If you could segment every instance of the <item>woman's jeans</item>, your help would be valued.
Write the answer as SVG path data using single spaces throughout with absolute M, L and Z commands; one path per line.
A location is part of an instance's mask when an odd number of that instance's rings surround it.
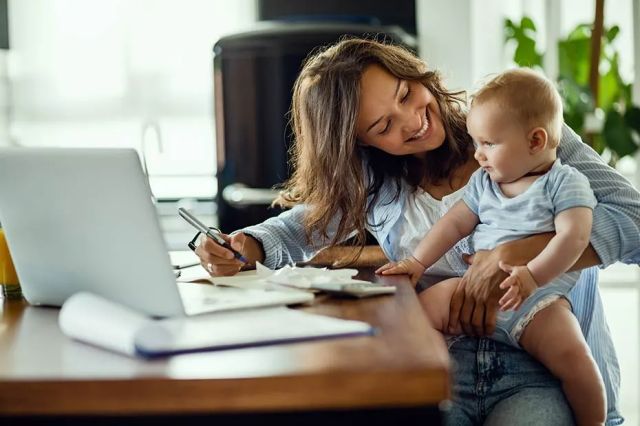
M 559 381 L 542 365 L 525 352 L 508 345 L 485 338 L 477 338 L 462 336 L 451 341 L 449 350 L 453 366 L 453 386 L 452 393 L 453 403 L 446 407 L 444 412 L 445 424 L 450 426 L 467 425 L 507 425 L 511 426 L 532 425 L 574 425 L 571 409 L 563 394 Z
M 543 366 L 524 351 L 489 339 L 461 336 L 451 340 L 449 351 L 453 363 L 452 392 L 453 403 L 445 415 L 447 425 L 560 425 L 573 424 L 572 413 L 561 389 L 559 381 Z M 608 411 L 606 425 L 611 426 L 622 424 L 623 420 L 617 408 L 620 385 L 620 370 L 598 289 L 598 268 L 583 269 L 580 278 L 568 296 L 575 314 L 602 375 L 607 392 Z M 426 280 L 418 285 L 417 292 L 421 291 L 429 285 L 441 281 L 442 277 L 425 276 Z

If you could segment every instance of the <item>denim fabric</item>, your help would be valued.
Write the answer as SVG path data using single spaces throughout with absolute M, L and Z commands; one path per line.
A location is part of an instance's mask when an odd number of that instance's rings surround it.
M 449 350 L 453 365 L 453 403 L 444 412 L 446 425 L 451 426 L 482 425 L 518 426 L 523 425 L 574 425 L 573 415 L 561 389 L 559 381 L 542 365 L 525 352 L 509 345 L 485 338 L 462 337 L 454 340 Z

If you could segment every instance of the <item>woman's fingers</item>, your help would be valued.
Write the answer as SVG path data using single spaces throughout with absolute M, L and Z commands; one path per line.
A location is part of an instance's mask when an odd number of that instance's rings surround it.
M 230 258 L 226 253 L 231 254 L 231 258 L 234 256 L 228 250 L 218 244 L 212 239 L 204 235 L 200 235 L 197 248 L 196 248 L 195 253 L 202 259 L 206 257 L 212 256 L 220 258 Z M 223 238 L 228 236 L 220 234 Z
M 485 306 L 482 304 L 476 304 L 472 315 L 471 326 L 475 336 L 484 336 L 488 334 L 485 331 L 484 323 L 485 315 Z
M 447 329 L 449 334 L 453 334 L 457 330 L 459 331 L 461 328 L 459 320 L 461 314 L 461 310 L 465 300 L 465 294 L 464 290 L 466 285 L 466 280 L 464 276 L 459 282 L 452 296 L 450 303 L 449 321 Z
M 247 236 L 245 234 L 241 233 L 236 233 L 228 238 L 228 240 L 231 246 L 237 251 L 242 254 L 245 254 L 245 244 L 247 240 Z
M 475 336 L 472 323 L 474 310 L 475 306 L 475 300 L 467 298 L 464 302 L 460 311 L 460 318 L 461 318 L 460 322 L 465 334 L 472 336 Z M 465 321 L 466 318 L 469 321 Z
M 226 276 L 233 275 L 240 271 L 242 263 L 236 259 L 230 251 L 219 245 L 206 236 L 202 235 L 199 241 L 199 245 L 196 247 L 195 254 L 200 258 L 200 262 L 204 269 L 212 276 Z M 226 235 L 221 234 L 224 239 L 228 241 L 231 239 Z

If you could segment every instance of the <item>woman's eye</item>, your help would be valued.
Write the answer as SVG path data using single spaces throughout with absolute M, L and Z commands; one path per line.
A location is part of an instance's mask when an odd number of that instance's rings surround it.
M 384 129 L 378 133 L 380 134 L 378 135 L 382 135 L 388 132 L 391 126 L 391 120 L 389 120 L 386 125 Z
M 403 97 L 401 99 L 401 103 L 403 103 L 409 98 L 411 91 L 409 87 L 408 86 L 407 91 Z

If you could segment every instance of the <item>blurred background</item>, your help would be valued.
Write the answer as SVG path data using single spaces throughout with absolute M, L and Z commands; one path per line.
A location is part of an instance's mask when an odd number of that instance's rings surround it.
M 316 46 L 335 40 L 343 33 L 377 35 L 415 50 L 429 64 L 442 72 L 450 89 L 473 90 L 489 75 L 517 65 L 539 68 L 558 84 L 565 102 L 566 121 L 638 188 L 640 181 L 638 134 L 640 130 L 640 0 L 495 0 L 325 1 L 321 2 L 257 0 L 0 0 L 0 145 L 21 146 L 132 147 L 137 149 L 147 169 L 169 249 L 184 249 L 193 232 L 175 213 L 178 206 L 189 208 L 208 222 L 229 231 L 278 212 L 267 208 L 274 192 L 269 188 L 287 177 L 286 150 L 290 142 L 286 122 L 291 86 L 303 58 Z M 622 365 L 622 410 L 630 425 L 640 424 L 638 412 L 640 372 L 640 276 L 638 266 L 615 265 L 602 273 L 602 293 Z M 592 37 L 601 40 L 596 76 L 589 70 Z

